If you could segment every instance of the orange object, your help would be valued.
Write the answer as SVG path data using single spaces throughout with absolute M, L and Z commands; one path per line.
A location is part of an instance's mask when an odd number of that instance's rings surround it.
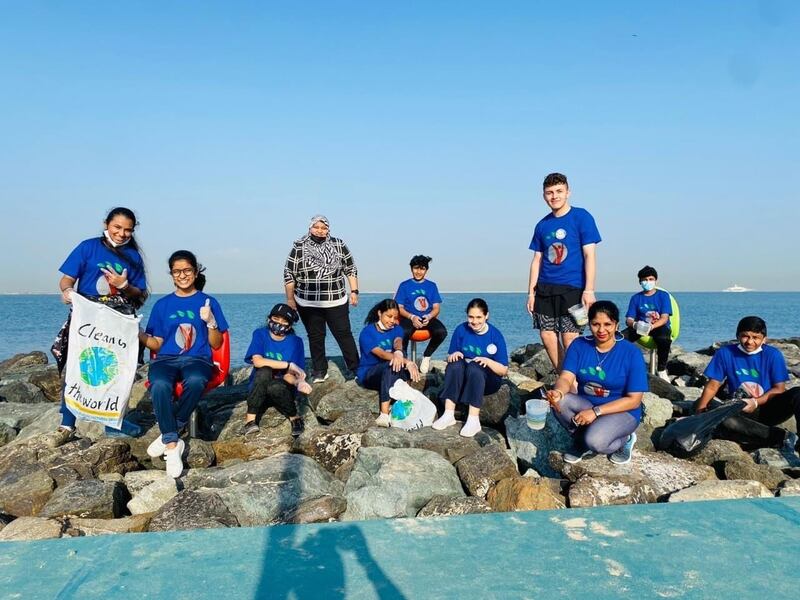
M 410 340 L 416 342 L 420 342 L 425 341 L 430 339 L 431 335 L 429 331 L 424 329 L 417 329 L 411 334 Z

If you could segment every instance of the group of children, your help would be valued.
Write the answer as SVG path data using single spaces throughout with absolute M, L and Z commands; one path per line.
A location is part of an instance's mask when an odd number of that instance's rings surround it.
M 631 344 L 647 334 L 657 348 L 658 374 L 665 379 L 671 341 L 671 295 L 657 287 L 658 273 L 648 265 L 637 273 L 642 290 L 631 298 L 625 317 L 625 330 L 619 333 L 619 310 L 612 302 L 595 300 L 595 246 L 602 239 L 589 212 L 569 205 L 569 187 L 565 176 L 554 172 L 544 179 L 543 196 L 551 212 L 536 225 L 530 247 L 535 252 L 531 263 L 527 307 L 559 379 L 546 396 L 561 422 L 574 436 L 575 446 L 564 458 L 573 463 L 594 452 L 603 452 L 620 464 L 629 461 L 641 412 L 641 397 L 648 387 L 641 354 Z M 217 300 L 203 293 L 205 274 L 193 253 L 180 249 L 167 260 L 176 290 L 154 304 L 146 330 L 140 334 L 140 343 L 154 354 L 149 373 L 154 410 L 162 434 L 147 448 L 151 457 L 164 456 L 170 476 L 181 476 L 184 445 L 179 436 L 213 374 L 212 351 L 222 345 L 228 326 Z M 378 427 L 390 427 L 391 388 L 398 379 L 417 381 L 430 370 L 431 357 L 449 334 L 439 318 L 442 301 L 437 285 L 427 278 L 431 257 L 416 254 L 410 261 L 411 277 L 400 284 L 394 298 L 383 299 L 369 311 L 359 338 L 360 356 L 356 373 L 359 386 L 379 391 Z M 795 446 L 796 439 L 774 425 L 791 414 L 800 417 L 800 391 L 784 389 L 788 376 L 782 354 L 764 344 L 767 324 L 756 317 L 747 317 L 738 325 L 739 346 L 721 348 L 705 372 L 709 380 L 696 409 L 705 410 L 725 379 L 732 392 L 752 399 L 745 411 L 763 427 L 740 424 L 738 429 L 767 444 Z M 145 268 L 133 234 L 137 221 L 131 210 L 119 207 L 108 213 L 101 236 L 80 242 L 61 267 L 60 287 L 65 304 L 75 292 L 129 315 L 148 299 Z M 489 322 L 489 306 L 477 297 L 466 306 L 466 320 L 452 332 L 440 400 L 442 413 L 431 425 L 437 431 L 454 425 L 456 403 L 469 407 L 461 435 L 470 438 L 481 430 L 479 414 L 485 395 L 497 392 L 508 369 L 508 352 L 503 334 Z M 244 360 L 252 365 L 243 435 L 257 434 L 260 416 L 272 405 L 289 419 L 293 435 L 299 436 L 305 427 L 297 408 L 297 395 L 313 391 L 306 380 L 304 343 L 293 330 L 300 317 L 292 305 L 280 302 L 271 308 L 265 324 L 254 331 Z M 408 358 L 408 342 L 417 331 L 427 331 L 429 341 L 419 365 Z M 52 349 L 61 369 L 67 356 L 68 318 Z M 62 399 L 62 430 L 71 435 L 76 420 Z M 588 323 L 592 335 L 574 344 Z M 184 387 L 180 397 L 173 392 L 177 382 Z

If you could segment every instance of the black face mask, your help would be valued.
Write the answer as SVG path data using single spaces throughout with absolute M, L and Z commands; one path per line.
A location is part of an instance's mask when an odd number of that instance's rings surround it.
M 283 324 L 270 320 L 266 323 L 268 328 L 273 334 L 280 336 L 284 336 L 289 334 L 292 330 L 291 326 Z
M 316 243 L 320 244 L 324 242 L 327 238 L 327 236 L 322 237 L 313 235 L 314 234 L 309 234 L 311 239 Z

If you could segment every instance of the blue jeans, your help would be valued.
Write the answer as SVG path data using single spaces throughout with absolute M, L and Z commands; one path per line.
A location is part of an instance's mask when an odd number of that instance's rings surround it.
M 397 372 L 393 371 L 388 361 L 382 361 L 382 362 L 370 368 L 359 382 L 361 386 L 367 389 L 376 390 L 379 392 L 379 401 L 382 403 L 390 401 L 389 390 L 398 379 L 408 380 L 408 371 L 404 368 Z
M 582 410 L 591 409 L 594 405 L 587 399 L 579 395 L 567 393 L 559 403 L 560 412 L 554 410 L 554 415 L 564 428 L 576 439 L 583 433 L 583 441 L 588 449 L 595 453 L 610 455 L 620 449 L 626 442 L 630 434 L 634 432 L 638 426 L 639 422 L 634 416 L 627 412 L 602 415 L 586 427 L 578 427 L 572 422 L 572 418 Z
M 475 362 L 469 362 L 462 359 L 447 364 L 443 389 L 439 397 L 478 408 L 483 404 L 484 395 L 496 393 L 502 385 L 502 378 L 487 368 L 482 366 Z
M 149 371 L 150 393 L 156 417 L 162 436 L 162 442 L 166 444 L 179 441 L 178 430 L 188 422 L 201 397 L 212 374 L 213 364 L 204 358 L 183 355 L 159 357 L 151 363 Z M 183 389 L 181 396 L 174 399 L 174 386 L 177 381 L 182 381 Z

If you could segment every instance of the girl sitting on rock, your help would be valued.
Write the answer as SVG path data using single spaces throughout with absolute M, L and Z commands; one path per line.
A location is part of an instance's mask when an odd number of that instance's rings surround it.
M 365 320 L 366 327 L 362 331 L 359 337 L 359 342 L 361 357 L 357 373 L 358 382 L 362 387 L 379 391 L 380 413 L 375 422 L 379 427 L 389 427 L 391 422 L 389 414 L 390 402 L 389 390 L 396 381 L 401 378 L 405 380 L 409 377 L 414 381 L 418 381 L 420 377 L 416 364 L 405 358 L 402 347 L 403 341 L 403 329 L 398 325 L 399 311 L 396 300 L 388 298 L 381 301 L 371 308 Z
M 591 305 L 588 313 L 591 336 L 577 338 L 567 350 L 562 371 L 552 390 L 547 391 L 547 399 L 554 410 L 557 419 L 573 437 L 574 447 L 563 455 L 565 462 L 573 464 L 596 454 L 606 454 L 615 464 L 624 464 L 630 461 L 636 438 L 635 431 L 641 419 L 641 405 L 643 393 L 648 391 L 648 379 L 641 353 L 631 342 L 624 340 L 618 332 L 619 310 L 611 301 L 598 301 Z M 569 392 L 576 381 L 579 392 L 575 394 Z
M 150 393 L 154 410 L 161 434 L 148 446 L 147 453 L 152 457 L 164 456 L 167 474 L 174 478 L 179 477 L 183 469 L 182 455 L 186 446 L 177 434 L 188 422 L 202 395 L 215 367 L 212 361 L 212 350 L 221 347 L 224 333 L 229 328 L 218 301 L 202 291 L 206 282 L 204 270 L 193 253 L 186 250 L 173 252 L 168 261 L 169 269 L 175 288 L 174 292 L 158 300 L 153 307 L 145 333 L 140 332 L 140 340 L 150 351 L 159 353 L 149 366 Z M 174 386 L 179 380 L 183 383 L 183 394 L 176 400 L 174 396 Z
M 461 436 L 472 437 L 481 430 L 479 415 L 485 395 L 497 392 L 501 388 L 502 378 L 508 373 L 508 354 L 505 340 L 501 332 L 488 322 L 489 312 L 487 303 L 482 298 L 475 298 L 469 302 L 466 309 L 467 321 L 458 326 L 451 337 L 443 390 L 439 397 L 445 399 L 444 413 L 432 425 L 433 429 L 442 430 L 456 423 L 454 412 L 456 403 L 469 405 L 467 421 L 460 431 Z
M 273 406 L 291 421 L 292 435 L 298 437 L 304 429 L 303 419 L 298 415 L 295 399 L 295 389 L 301 393 L 307 394 L 311 392 L 311 386 L 306 382 L 304 346 L 302 340 L 294 333 L 293 326 L 299 319 L 297 312 L 287 304 L 279 303 L 272 308 L 267 319 L 266 326 L 255 330 L 244 361 L 253 365 L 249 383 L 249 394 L 247 400 L 247 412 L 242 433 L 246 435 L 257 433 L 259 429 L 258 419 L 269 406 Z

